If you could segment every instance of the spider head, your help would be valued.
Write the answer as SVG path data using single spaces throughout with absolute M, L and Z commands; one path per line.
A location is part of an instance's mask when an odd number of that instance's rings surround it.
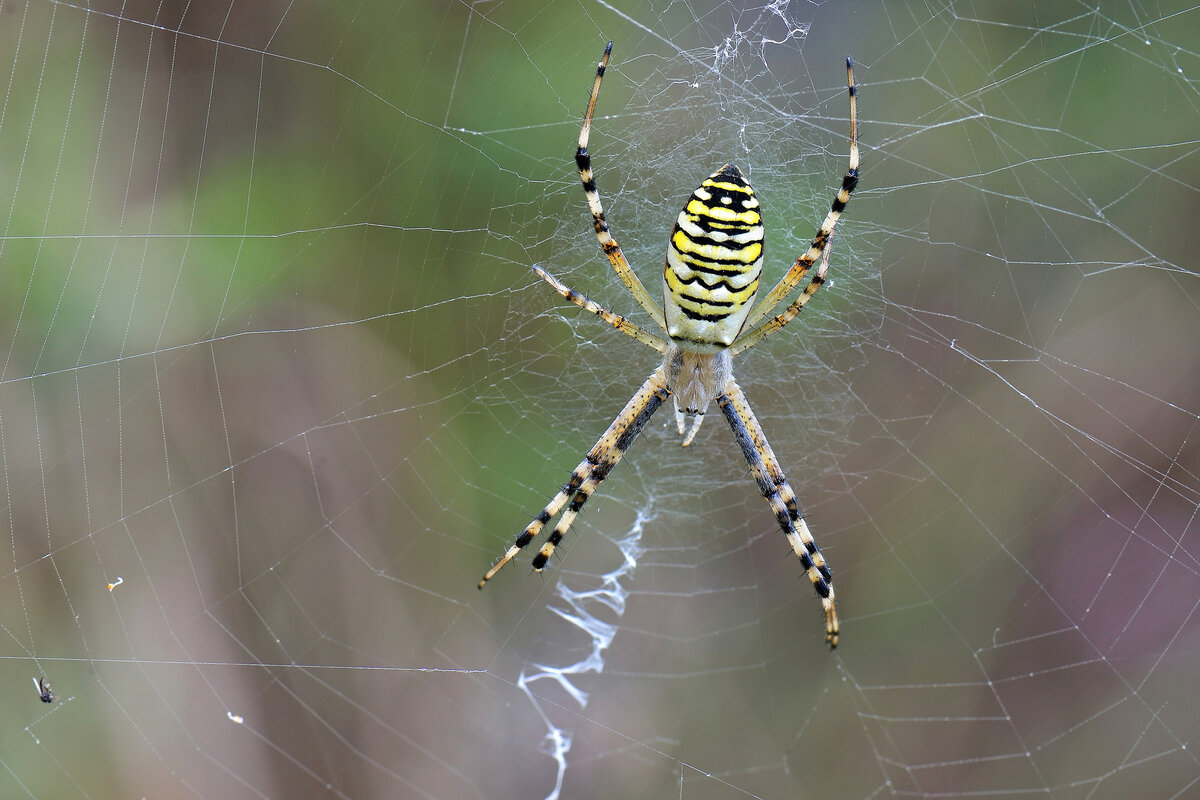
M 678 430 L 683 439 L 683 446 L 689 445 L 697 433 L 707 408 L 714 399 L 725 390 L 726 385 L 732 377 L 732 362 L 729 353 L 723 349 L 714 354 L 706 354 L 682 349 L 676 346 L 669 352 L 665 361 L 667 386 L 673 392 Z

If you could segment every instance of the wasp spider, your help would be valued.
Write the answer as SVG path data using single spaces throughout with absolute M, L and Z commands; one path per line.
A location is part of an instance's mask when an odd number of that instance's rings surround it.
M 621 458 L 658 408 L 673 395 L 679 433 L 685 447 L 693 441 L 709 404 L 716 400 L 758 485 L 823 604 L 827 644 L 836 648 L 840 632 L 830 572 L 798 508 L 795 496 L 745 396 L 732 376 L 732 358 L 779 330 L 796 317 L 825 281 L 834 228 L 858 182 L 856 95 L 851 59 L 846 58 L 850 115 L 849 167 L 830 209 L 811 244 L 774 288 L 752 306 L 760 284 L 764 230 L 757 197 L 739 168 L 728 163 L 706 178 L 690 197 L 671 231 L 663 274 L 664 304 L 660 307 L 633 272 L 606 223 L 587 148 L 598 92 L 613 47 L 610 41 L 597 68 L 579 138 L 576 161 L 600 246 L 627 289 L 669 338 L 665 339 L 606 309 L 568 287 L 536 265 L 534 271 L 566 299 L 662 354 L 664 363 L 653 372 L 573 472 L 567 482 L 478 583 L 480 589 L 538 535 L 559 512 L 562 516 L 531 564 L 541 572 L 584 504 Z M 821 262 L 814 276 L 780 314 L 770 315 L 794 291 L 819 257 Z

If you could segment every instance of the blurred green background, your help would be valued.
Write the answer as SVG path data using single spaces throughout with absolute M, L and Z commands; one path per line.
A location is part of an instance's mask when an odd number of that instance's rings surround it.
M 1200 570 L 1197 383 L 1200 10 L 1182 3 L 591 3 L 62 3 L 0 2 L 4 98 L 0 110 L 0 471 L 4 476 L 0 620 L 0 797 L 549 797 L 883 797 L 1171 798 L 1199 792 Z M 696 183 L 726 160 L 744 167 L 764 201 L 769 281 L 806 247 L 846 168 L 845 54 L 856 59 L 864 177 L 835 242 L 830 282 L 793 326 L 739 359 L 737 373 L 836 573 L 843 646 L 824 649 L 819 607 L 717 414 L 683 451 L 668 412 L 653 422 L 587 508 L 550 571 L 534 576 L 524 555 L 480 594 L 475 585 L 655 366 L 655 354 L 565 304 L 529 271 L 534 263 L 646 325 L 599 252 L 571 158 L 596 59 L 615 40 L 591 144 L 609 221 L 653 295 L 671 219 Z M 39 703 L 30 675 L 54 685 L 56 703 Z

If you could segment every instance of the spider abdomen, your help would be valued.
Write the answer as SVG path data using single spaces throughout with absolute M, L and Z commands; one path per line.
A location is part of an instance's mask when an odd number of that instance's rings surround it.
M 758 201 L 752 188 L 737 166 L 726 164 L 706 179 L 692 194 L 676 221 L 669 240 L 664 271 L 664 311 L 668 335 L 681 349 L 703 353 L 717 352 L 731 345 L 742 328 L 759 285 L 763 255 L 763 224 Z

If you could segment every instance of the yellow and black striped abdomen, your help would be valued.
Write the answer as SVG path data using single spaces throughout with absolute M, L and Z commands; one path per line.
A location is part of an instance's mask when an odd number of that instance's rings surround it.
M 759 286 L 763 253 L 763 227 L 759 204 L 753 189 L 736 166 L 726 164 L 702 183 L 692 194 L 673 227 L 667 251 L 664 273 L 664 309 L 668 335 L 681 349 L 704 353 L 718 352 L 732 344 L 742 327 Z

